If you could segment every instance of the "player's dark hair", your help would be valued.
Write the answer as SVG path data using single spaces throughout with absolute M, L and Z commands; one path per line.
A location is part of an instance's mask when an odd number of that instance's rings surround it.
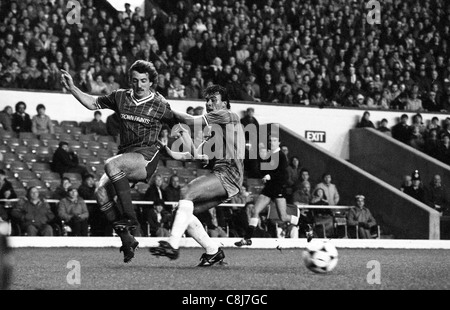
M 158 73 L 153 63 L 148 61 L 140 60 L 138 60 L 133 63 L 129 69 L 129 76 L 131 79 L 131 75 L 132 71 L 135 71 L 142 74 L 143 73 L 148 73 L 149 79 L 153 84 L 156 84 Z
M 229 97 L 227 89 L 219 85 L 211 85 L 204 90 L 203 95 L 205 98 L 209 96 L 209 95 L 213 95 L 217 93 L 218 93 L 221 95 L 222 101 L 224 101 L 228 104 L 226 105 L 227 109 L 230 109 L 231 107 Z

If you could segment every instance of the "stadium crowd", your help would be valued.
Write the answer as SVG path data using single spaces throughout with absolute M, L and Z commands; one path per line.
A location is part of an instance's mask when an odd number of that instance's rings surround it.
M 63 68 L 76 76 L 77 87 L 93 94 L 103 94 L 126 85 L 126 70 L 137 58 L 154 61 L 159 74 L 157 89 L 165 97 L 179 99 L 199 99 L 203 88 L 211 83 L 226 85 L 232 100 L 257 101 L 286 104 L 422 111 L 450 111 L 450 64 L 448 60 L 450 33 L 450 4 L 444 0 L 394 0 L 381 2 L 381 24 L 369 24 L 366 18 L 369 13 L 365 1 L 339 0 L 290 0 L 276 1 L 234 0 L 224 1 L 204 0 L 156 1 L 146 17 L 139 7 L 133 12 L 127 4 L 124 10 L 114 14 L 90 0 L 79 1 L 82 5 L 80 25 L 67 22 L 68 4 L 63 0 L 19 1 L 1 2 L 0 18 L 0 78 L 2 87 L 64 91 L 59 80 L 59 69 Z

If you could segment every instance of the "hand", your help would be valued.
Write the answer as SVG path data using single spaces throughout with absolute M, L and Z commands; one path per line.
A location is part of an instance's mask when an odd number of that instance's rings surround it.
M 271 179 L 270 175 L 267 175 L 262 178 L 263 183 L 267 183 L 266 182 L 271 180 Z
M 70 74 L 66 71 L 62 69 L 60 69 L 61 73 L 61 82 L 64 87 L 69 91 L 75 87 L 73 80 L 73 79 Z
M 361 222 L 358 223 L 359 227 L 366 228 L 366 229 L 369 228 L 367 223 Z

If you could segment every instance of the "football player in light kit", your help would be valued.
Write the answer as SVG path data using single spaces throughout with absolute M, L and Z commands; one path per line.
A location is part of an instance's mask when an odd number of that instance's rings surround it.
M 165 241 L 160 241 L 159 246 L 148 249 L 154 256 L 165 256 L 171 259 L 178 259 L 180 243 L 183 234 L 187 231 L 206 251 L 201 258 L 200 267 L 212 266 L 217 263 L 222 263 L 225 256 L 223 251 L 208 235 L 203 226 L 194 213 L 199 213 L 216 206 L 239 193 L 243 182 L 243 161 L 245 153 L 245 138 L 239 116 L 230 110 L 230 105 L 227 90 L 219 85 L 211 85 L 204 91 L 208 113 L 200 116 L 192 116 L 181 112 L 173 111 L 175 116 L 181 123 L 196 127 L 210 126 L 212 135 L 193 152 L 194 158 L 199 159 L 206 156 L 213 166 L 212 174 L 200 176 L 181 189 L 181 196 L 169 239 Z M 189 135 L 186 139 L 186 144 L 190 143 Z
M 129 69 L 130 89 L 121 89 L 114 91 L 110 94 L 96 98 L 83 92 L 75 86 L 72 78 L 68 72 L 62 70 L 62 84 L 83 106 L 90 110 L 105 109 L 114 110 L 120 117 L 120 142 L 118 155 L 108 159 L 105 164 L 105 173 L 101 178 L 96 193 L 97 202 L 101 210 L 112 224 L 116 232 L 120 236 L 122 243 L 120 251 L 124 253 L 124 262 L 129 262 L 134 256 L 138 243 L 130 232 L 137 228 L 138 223 L 132 202 L 130 190 L 130 182 L 137 182 L 141 181 L 148 182 L 158 165 L 161 145 L 156 141 L 161 130 L 163 122 L 171 120 L 173 116 L 170 106 L 164 97 L 152 90 L 158 75 L 153 63 L 141 60 L 137 60 Z M 117 202 L 114 200 L 117 195 Z
M 280 141 L 278 136 L 272 135 L 270 137 L 270 162 L 266 168 L 261 167 L 261 169 L 265 174 L 262 181 L 266 184 L 257 199 L 249 221 L 249 226 L 243 239 L 234 244 L 239 247 L 252 245 L 252 240 L 251 239 L 259 221 L 259 214 L 268 206 L 271 201 L 274 201 L 277 209 L 278 214 L 281 220 L 301 227 L 304 231 L 308 242 L 310 242 L 313 236 L 312 226 L 307 222 L 306 217 L 302 215 L 298 210 L 298 215 L 291 215 L 287 214 L 286 200 L 284 196 L 284 190 L 288 178 L 287 175 L 287 171 L 288 161 L 285 155 L 281 152 L 280 145 Z

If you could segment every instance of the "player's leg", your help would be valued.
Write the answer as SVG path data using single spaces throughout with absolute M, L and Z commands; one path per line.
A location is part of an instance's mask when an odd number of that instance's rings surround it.
M 121 213 L 114 199 L 116 195 L 115 189 L 110 180 L 108 176 L 105 173 L 100 179 L 99 184 L 97 188 L 95 193 L 97 202 L 100 207 L 101 212 L 103 212 L 108 222 L 112 224 L 118 221 L 121 217 Z M 122 241 L 122 245 L 119 251 L 124 253 L 124 262 L 129 262 L 134 256 L 134 252 L 138 245 L 139 244 L 131 234 L 129 230 L 124 227 L 115 227 L 113 228 Z
M 252 241 L 251 240 L 253 236 L 257 226 L 258 226 L 259 222 L 260 213 L 268 206 L 271 201 L 271 198 L 263 194 L 260 194 L 256 200 L 254 207 L 252 210 L 250 219 L 249 220 L 249 225 L 247 229 L 243 239 L 235 243 L 235 245 L 241 247 L 239 246 L 251 245 Z
M 132 226 L 137 226 L 138 222 L 134 208 L 132 204 L 132 199 L 130 191 L 131 189 L 129 183 L 131 181 L 136 181 L 145 180 L 147 176 L 146 166 L 148 162 L 145 160 L 144 156 L 138 153 L 125 153 L 113 157 L 107 160 L 105 164 L 105 172 L 111 181 L 117 195 L 118 201 L 122 207 L 122 216 L 124 224 Z
M 275 200 L 276 207 L 279 218 L 283 221 L 297 226 L 304 231 L 306 237 L 308 242 L 312 241 L 313 236 L 313 232 L 312 225 L 308 221 L 305 215 L 304 217 L 301 213 L 297 208 L 297 215 L 291 215 L 287 214 L 287 205 L 285 197 L 276 197 Z
M 181 189 L 181 197 L 172 227 L 171 234 L 168 241 L 161 241 L 159 247 L 151 248 L 150 251 L 153 255 L 159 255 L 166 256 L 172 259 L 178 258 L 178 250 L 182 236 L 191 224 L 189 233 L 194 236 L 197 241 L 201 240 L 199 243 L 206 249 L 212 252 L 216 247 L 197 218 L 193 214 L 195 202 L 198 206 L 198 210 L 203 210 L 214 206 L 228 198 L 228 194 L 219 178 L 213 174 L 197 178 Z M 223 252 L 218 247 L 216 253 L 211 255 L 206 253 L 208 259 L 212 257 L 224 259 Z M 204 256 L 202 256 L 202 263 L 204 260 Z M 212 264 L 220 260 L 215 260 Z

